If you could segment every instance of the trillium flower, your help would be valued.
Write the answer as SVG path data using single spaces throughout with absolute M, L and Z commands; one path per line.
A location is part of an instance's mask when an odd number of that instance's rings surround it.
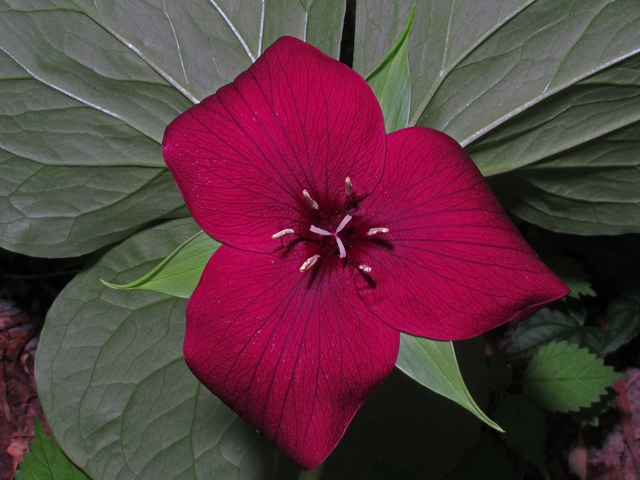
M 511 320 L 524 317 L 568 293 L 567 287 L 545 267 L 508 218 L 476 167 L 460 146 L 445 134 L 417 126 L 386 135 L 381 110 L 372 90 L 357 73 L 304 42 L 286 36 L 276 42 L 238 79 L 179 116 L 166 130 L 162 152 L 192 215 L 205 232 L 223 243 L 210 260 L 188 304 L 184 352 L 186 363 L 199 380 L 281 451 L 307 470 L 322 462 L 339 441 L 359 407 L 391 372 L 398 355 L 400 332 L 448 341 L 472 337 Z

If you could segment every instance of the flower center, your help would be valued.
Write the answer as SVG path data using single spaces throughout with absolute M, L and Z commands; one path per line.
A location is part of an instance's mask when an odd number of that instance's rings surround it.
M 334 232 L 332 224 L 333 218 L 330 222 L 325 219 L 323 220 L 327 225 L 329 229 L 321 228 L 315 225 L 310 225 L 309 231 L 323 237 L 332 237 L 332 239 L 338 247 L 339 255 L 341 259 L 347 258 L 347 249 L 343 240 L 344 229 L 354 217 L 347 213 L 354 204 L 351 198 L 353 194 L 353 184 L 348 176 L 345 180 L 345 193 L 347 197 L 343 213 L 345 213 Z M 300 268 L 300 272 L 305 272 L 309 270 L 321 259 L 324 254 L 329 253 L 323 240 L 320 244 L 320 249 L 325 248 L 320 253 L 310 257 L 304 262 Z M 311 196 L 309 192 L 305 189 L 302 194 L 308 203 L 311 209 L 323 214 L 318 204 Z M 369 229 L 366 233 L 367 237 L 390 232 L 387 227 L 376 227 Z M 287 228 L 272 235 L 272 239 L 277 239 L 287 235 L 297 234 L 293 229 Z M 370 274 L 372 270 L 370 266 L 362 264 L 356 267 L 365 274 Z M 300 234 L 303 240 L 312 241 L 313 240 Z M 364 231 L 359 236 L 363 239 Z M 317 212 L 313 217 L 317 217 Z

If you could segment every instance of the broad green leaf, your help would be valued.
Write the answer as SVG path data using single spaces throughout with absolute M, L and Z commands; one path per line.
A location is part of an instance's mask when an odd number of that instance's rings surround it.
M 415 7 L 414 3 L 404 29 L 395 43 L 375 68 L 367 75 L 366 80 L 376 95 L 381 107 L 384 116 L 386 132 L 390 133 L 407 127 L 410 113 L 411 88 L 408 57 L 408 39 L 412 29 Z
M 588 279 L 588 275 L 584 271 L 584 266 L 578 263 L 573 259 L 558 255 L 551 257 L 543 258 L 544 263 L 561 279 L 564 281 L 571 290 L 568 297 L 578 298 L 582 295 L 597 296 L 591 287 L 591 284 Z
M 35 437 L 34 441 L 29 443 L 29 451 L 24 453 L 24 460 L 19 465 L 19 470 L 15 472 L 15 480 L 89 480 L 87 476 L 71 462 L 57 445 L 53 437 L 47 437 L 42 425 L 38 417 L 34 417 L 34 423 Z
M 499 425 L 489 419 L 476 403 L 467 388 L 461 374 L 452 342 L 437 341 L 420 337 L 416 337 L 402 333 L 401 336 L 400 349 L 396 365 L 399 369 L 422 385 L 439 394 L 457 403 L 472 413 L 478 418 L 496 430 L 502 431 Z
M 509 171 L 490 183 L 507 209 L 520 218 L 552 230 L 581 234 L 614 234 L 640 231 L 638 151 L 636 131 L 631 131 L 640 118 L 637 65 L 640 48 L 640 13 L 635 0 L 593 0 L 558 2 L 554 0 L 516 0 L 440 2 L 429 0 L 416 5 L 414 33 L 409 37 L 409 61 L 412 86 L 410 123 L 443 130 L 466 147 L 485 175 Z M 413 1 L 409 0 L 364 0 L 358 3 L 354 65 L 361 74 L 371 71 L 399 33 Z
M 471 1 L 443 2 L 429 0 L 416 4 L 415 31 L 409 42 L 409 56 L 412 84 L 412 124 L 424 125 L 446 131 L 464 145 L 528 107 L 590 75 L 630 56 L 640 50 L 640 31 L 637 27 L 640 15 L 634 0 L 611 2 L 607 0 L 591 0 L 560 2 L 553 0 L 500 0 L 488 3 Z M 372 70 L 398 35 L 414 0 L 366 0 L 358 3 L 354 65 L 356 70 L 365 74 Z
M 205 233 L 201 231 L 181 245 L 168 256 L 155 268 L 139 279 L 125 285 L 118 285 L 103 281 L 108 287 L 121 290 L 146 290 L 169 294 L 174 296 L 188 299 L 196 288 L 205 266 L 220 244 Z
M 520 324 L 511 339 L 506 345 L 501 353 L 505 361 L 509 363 L 521 363 L 529 361 L 539 349 L 551 342 L 559 342 L 570 339 L 575 339 L 586 318 L 587 311 L 582 305 L 575 303 L 570 303 L 566 305 L 558 305 L 551 308 L 547 307 L 537 312 L 531 317 Z
M 533 358 L 527 368 L 524 375 L 524 386 L 538 404 L 553 412 L 557 411 L 566 412 L 589 406 L 593 403 L 598 401 L 599 397 L 606 394 L 606 388 L 613 386 L 616 380 L 623 378 L 624 374 L 614 372 L 612 367 L 603 365 L 603 361 L 594 355 L 589 353 L 587 349 L 579 349 L 578 345 L 571 345 L 566 342 L 552 343 L 540 349 Z
M 513 119 L 492 130 L 476 142 L 466 148 L 485 175 L 493 175 L 553 158 L 571 149 L 605 136 L 640 121 L 640 56 L 636 55 L 564 89 L 560 92 L 529 108 Z M 545 163 L 534 168 L 544 168 Z
M 39 2 L 0 0 L 0 235 L 2 247 L 35 256 L 66 257 L 84 254 L 125 238 L 148 223 L 164 218 L 189 216 L 170 174 L 163 166 L 160 145 L 166 125 L 180 113 L 234 79 L 280 35 L 294 35 L 320 47 L 324 52 L 337 57 L 345 4 L 341 1 L 246 0 L 242 4 L 228 0 L 151 0 L 147 2 L 114 2 L 110 0 L 43 0 Z
M 545 413 L 528 395 L 519 394 L 506 397 L 498 405 L 494 413 L 494 417 L 506 430 L 500 435 L 507 445 L 537 466 L 547 479 L 549 474 L 546 464 L 545 445 L 546 430 Z
M 600 351 L 603 356 L 616 350 L 621 346 L 628 342 L 640 333 L 640 302 L 639 298 L 628 297 L 615 299 L 610 302 L 607 312 L 607 322 L 604 334 L 603 348 Z
M 200 230 L 191 218 L 166 223 L 136 235 L 110 251 L 94 265 L 77 276 L 58 297 L 47 316 L 36 358 L 36 378 L 39 397 L 54 435 L 71 460 L 82 468 L 93 480 L 121 480 L 137 478 L 180 479 L 272 479 L 275 451 L 266 441 L 200 384 L 187 368 L 182 356 L 186 300 L 154 292 L 113 290 L 100 283 L 101 278 L 114 283 L 127 283 L 141 276 Z

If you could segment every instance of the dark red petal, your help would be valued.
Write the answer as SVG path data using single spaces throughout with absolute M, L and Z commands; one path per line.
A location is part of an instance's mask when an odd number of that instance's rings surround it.
M 364 196 L 373 189 L 379 180 L 384 166 L 385 132 L 381 110 L 373 92 L 362 78 L 352 70 L 314 47 L 292 37 L 283 37 L 277 41 L 245 72 L 234 81 L 175 119 L 166 130 L 163 145 L 163 155 L 194 218 L 208 234 L 231 246 L 257 252 L 271 252 L 282 247 L 282 240 L 272 240 L 271 235 L 288 228 L 307 233 L 310 225 L 310 207 L 302 192 L 306 189 L 328 217 L 343 206 L 346 176 L 351 177 L 356 195 Z
M 369 241 L 354 243 L 354 251 L 350 254 L 372 268 L 371 276 L 376 286 L 359 281 L 359 293 L 372 310 L 391 326 L 405 332 L 437 339 L 452 340 L 473 337 L 517 317 L 531 314 L 541 307 L 566 295 L 570 290 L 539 259 L 512 224 L 471 159 L 453 139 L 437 131 L 418 127 L 399 131 L 388 136 L 385 173 L 375 192 L 361 204 L 372 227 L 387 227 L 391 231 Z
M 273 254 L 259 254 L 237 250 L 223 246 L 213 255 L 188 305 L 184 352 L 187 363 L 199 380 L 286 455 L 305 469 L 310 469 L 321 463 L 337 444 L 358 408 L 392 370 L 399 349 L 399 333 L 372 314 L 358 297 L 353 284 L 352 269 L 339 267 L 336 255 L 330 255 L 304 274 L 298 270 L 309 254 L 307 244 L 298 244 Z

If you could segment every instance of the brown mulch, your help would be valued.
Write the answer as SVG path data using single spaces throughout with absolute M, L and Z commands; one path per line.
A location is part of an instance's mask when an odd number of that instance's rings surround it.
M 48 435 L 51 433 L 43 414 L 37 395 L 33 370 L 35 354 L 39 336 L 40 326 L 29 321 L 29 316 L 17 309 L 11 302 L 0 299 L 0 480 L 13 480 L 16 467 L 22 461 L 24 452 L 27 448 L 29 442 L 34 440 L 33 417 L 37 415 L 41 420 Z

